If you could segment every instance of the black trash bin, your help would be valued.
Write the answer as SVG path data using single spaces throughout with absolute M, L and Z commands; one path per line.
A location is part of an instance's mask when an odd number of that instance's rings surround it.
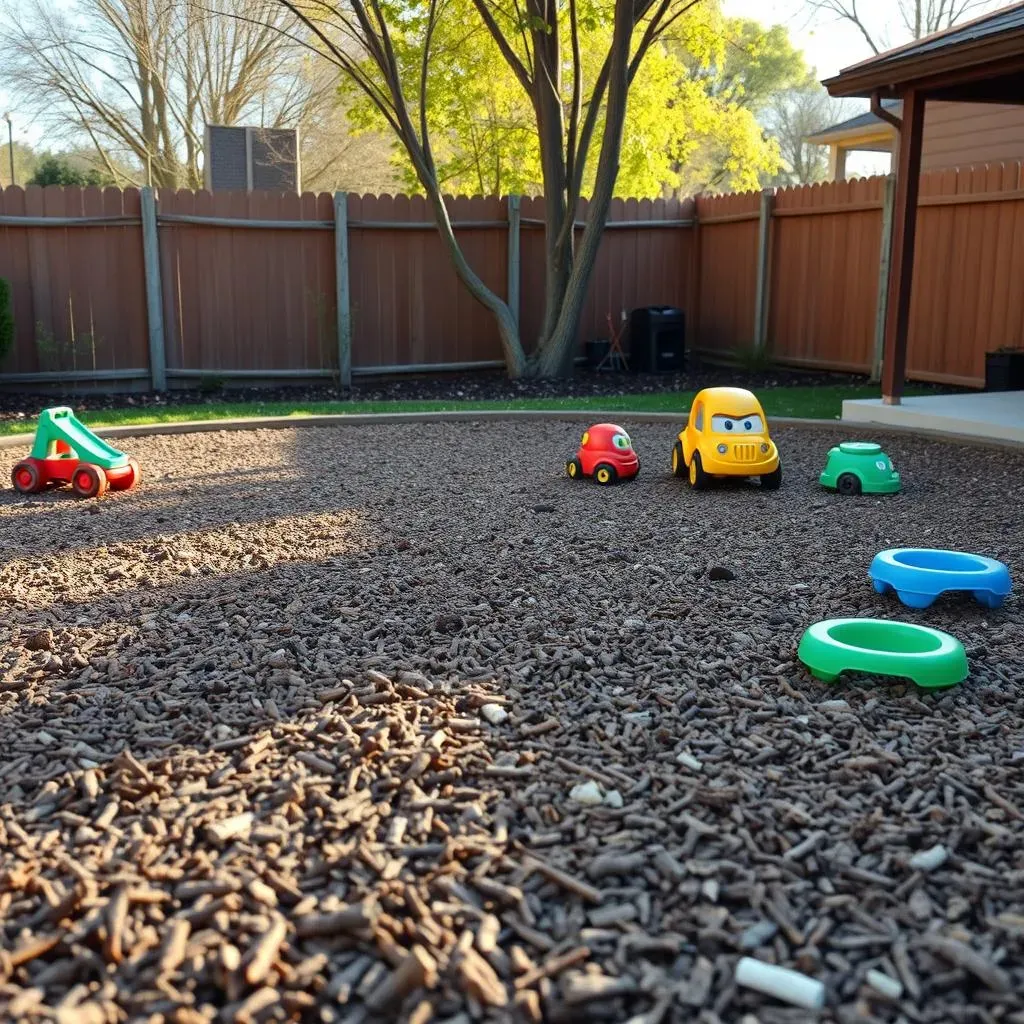
M 587 364 L 590 369 L 597 369 L 607 355 L 610 349 L 610 341 L 607 339 L 593 339 L 587 341 L 585 345 Z
M 629 356 L 630 368 L 637 372 L 682 372 L 685 368 L 685 314 L 683 310 L 669 306 L 649 306 L 633 309 L 630 315 L 629 344 Z

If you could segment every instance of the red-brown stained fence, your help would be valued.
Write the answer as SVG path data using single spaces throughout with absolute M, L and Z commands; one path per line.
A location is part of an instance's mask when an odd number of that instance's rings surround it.
M 1021 164 L 1011 163 L 936 172 L 921 177 L 915 265 L 908 350 L 908 374 L 917 378 L 979 385 L 984 380 L 984 354 L 1001 346 L 1024 346 L 1024 290 L 1020 287 L 1024 268 L 1024 179 Z
M 236 228 L 161 219 L 159 231 L 166 353 L 168 369 L 241 370 L 328 369 L 337 363 L 333 230 Z M 217 217 L 248 221 L 334 222 L 333 201 L 331 195 L 295 195 L 260 192 L 219 193 L 158 191 L 159 217 Z
M 772 226 L 770 275 L 772 284 L 768 313 L 768 336 L 773 357 L 787 362 L 864 372 L 870 369 L 873 353 L 885 178 L 877 177 L 779 191 L 776 196 Z
M 501 359 L 501 347 L 493 317 L 460 283 L 436 228 L 360 229 L 359 223 L 387 222 L 407 224 L 433 225 L 432 212 L 423 196 L 350 196 L 348 201 L 351 308 L 353 331 L 352 366 L 365 367 L 474 362 Z M 457 228 L 456 236 L 467 260 L 488 287 L 502 297 L 506 290 L 508 255 L 506 202 L 500 198 L 460 197 L 445 201 L 452 223 L 479 222 L 500 226 Z
M 721 352 L 749 348 L 753 342 L 756 286 L 756 264 L 760 194 L 749 192 L 718 196 L 698 196 L 696 204 L 698 226 L 697 255 L 699 281 L 697 292 L 694 336 L 690 341 L 711 352 Z
M 163 192 L 158 195 L 158 230 L 166 359 L 172 380 L 191 371 L 335 373 L 338 363 L 334 196 Z M 16 330 L 15 348 L 0 368 L 0 376 L 54 372 L 148 375 L 149 351 L 140 197 L 137 190 L 34 188 L 0 191 L 0 275 L 12 282 Z M 928 173 L 922 177 L 908 359 L 910 377 L 976 385 L 983 381 L 985 350 L 1024 344 L 1024 174 L 1019 163 Z M 688 311 L 688 345 L 719 353 L 748 351 L 755 340 L 760 194 L 749 193 L 688 200 L 614 201 L 581 319 L 579 341 L 608 336 L 608 317 L 618 330 L 622 311 L 645 305 L 676 305 Z M 868 372 L 875 346 L 884 178 L 779 190 L 770 221 L 766 294 L 768 353 L 781 362 Z M 494 321 L 458 281 L 424 200 L 417 196 L 347 197 L 352 364 L 356 370 L 485 362 L 501 359 Z M 446 200 L 465 256 L 488 286 L 504 298 L 509 282 L 508 201 L 501 197 Z M 524 342 L 529 350 L 540 328 L 544 301 L 543 201 L 525 198 L 521 203 L 519 312 Z M 67 227 L 59 218 L 105 218 L 107 222 Z M 249 224 L 184 222 L 181 217 L 220 218 Z M 255 222 L 300 222 L 285 228 L 255 226 Z
M 11 282 L 15 321 L 15 345 L 0 369 L 11 373 L 53 370 L 146 370 L 148 355 L 141 231 L 138 222 L 120 225 L 24 227 L 0 225 L 0 276 Z M 64 189 L 31 187 L 24 190 L 12 186 L 0 191 L 0 215 L 39 218 L 117 217 L 137 222 L 141 211 L 138 190 L 83 188 Z
M 1024 269 L 1024 164 L 1013 163 L 927 173 L 921 178 L 907 371 L 910 378 L 973 386 L 984 384 L 984 352 L 1003 346 L 1024 346 L 1024 290 L 1019 285 Z M 778 190 L 770 225 L 770 257 L 767 280 L 767 352 L 780 363 L 867 373 L 871 368 L 875 342 L 885 178 L 874 178 Z M 751 194 L 697 198 L 699 293 L 695 345 L 713 352 L 749 351 L 754 338 L 759 195 Z

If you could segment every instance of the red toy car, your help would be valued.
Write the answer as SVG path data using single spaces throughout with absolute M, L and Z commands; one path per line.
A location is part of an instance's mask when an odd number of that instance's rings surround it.
M 575 457 L 566 463 L 566 472 L 571 479 L 591 475 L 600 485 L 610 485 L 622 480 L 628 480 L 636 476 L 640 468 L 639 459 L 625 430 L 618 425 L 607 423 L 601 423 L 590 427 L 583 435 L 581 445 Z

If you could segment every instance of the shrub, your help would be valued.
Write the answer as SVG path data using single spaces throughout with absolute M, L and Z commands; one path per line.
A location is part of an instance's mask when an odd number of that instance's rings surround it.
M 13 348 L 14 338 L 14 323 L 12 289 L 8 280 L 0 277 L 0 362 L 4 359 Z

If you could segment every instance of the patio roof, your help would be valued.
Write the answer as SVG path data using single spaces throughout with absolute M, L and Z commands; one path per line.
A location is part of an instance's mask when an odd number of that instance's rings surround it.
M 885 150 L 890 149 L 892 140 L 896 134 L 893 126 L 869 110 L 865 112 L 837 123 L 807 137 L 806 142 L 819 145 L 828 145 L 851 141 L 870 141 L 881 140 L 879 145 L 871 147 Z M 883 108 L 891 110 L 897 116 L 900 111 L 900 101 L 889 99 L 881 101 Z
M 1020 101 L 1024 84 L 1024 1 L 883 53 L 841 70 L 839 74 L 823 82 L 831 95 L 847 97 L 860 96 L 898 97 L 909 82 L 927 90 L 930 98 L 962 101 L 1011 103 Z
M 893 125 L 898 133 L 898 157 L 892 203 L 892 234 L 884 312 L 884 340 L 882 358 L 882 402 L 899 405 L 904 388 L 925 106 L 931 100 L 1024 104 L 1024 2 L 1019 2 L 982 17 L 887 52 L 847 68 L 823 83 L 835 97 L 871 97 L 872 113 Z M 886 99 L 900 99 L 902 107 L 898 118 L 885 104 Z

